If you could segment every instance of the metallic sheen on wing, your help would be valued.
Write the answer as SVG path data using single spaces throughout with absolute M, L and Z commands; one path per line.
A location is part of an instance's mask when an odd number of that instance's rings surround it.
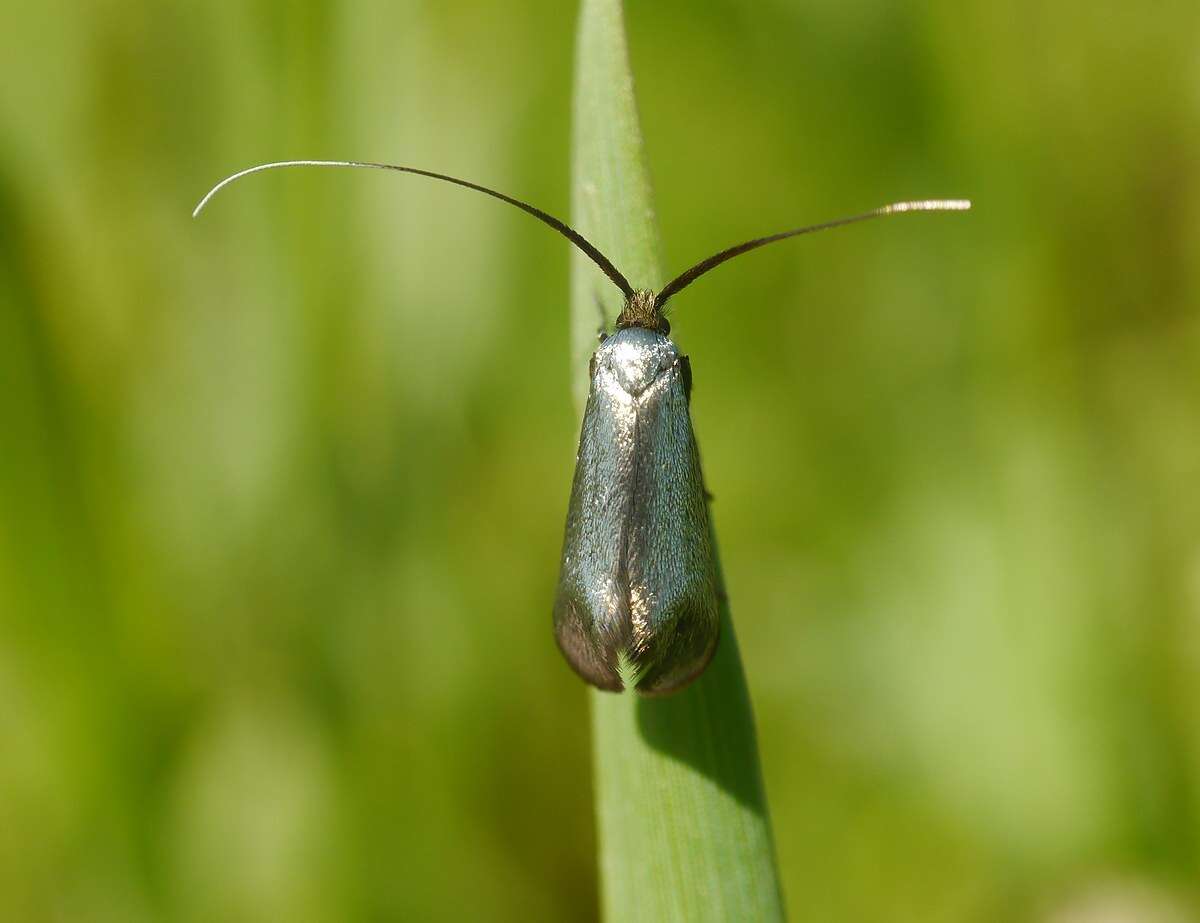
M 643 694 L 665 694 L 680 688 L 704 670 L 715 651 L 719 621 L 705 494 L 688 408 L 690 377 L 686 359 L 664 333 L 630 326 L 605 339 L 595 354 L 568 514 L 554 620 L 557 643 L 572 666 L 587 681 L 603 689 L 622 690 L 617 659 L 624 653 L 636 671 L 636 689 Z

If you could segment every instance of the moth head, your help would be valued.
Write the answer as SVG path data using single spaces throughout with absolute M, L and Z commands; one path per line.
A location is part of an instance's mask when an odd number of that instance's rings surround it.
M 638 290 L 626 299 L 623 309 L 616 322 L 617 329 L 638 327 L 655 331 L 668 336 L 671 328 L 668 321 L 660 309 L 656 294 L 648 290 Z

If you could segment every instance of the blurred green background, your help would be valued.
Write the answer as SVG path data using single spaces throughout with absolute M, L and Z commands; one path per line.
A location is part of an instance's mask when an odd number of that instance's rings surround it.
M 9 9 L 0 53 L 0 920 L 587 920 L 597 914 L 587 696 L 552 644 L 549 615 L 578 430 L 569 385 L 566 243 L 537 223 L 478 195 L 405 176 L 327 172 L 270 173 L 228 191 L 198 223 L 188 213 L 210 183 L 245 164 L 286 157 L 373 157 L 460 174 L 566 214 L 574 9 L 561 1 L 46 3 Z M 707 276 L 674 304 L 674 332 L 696 370 L 693 408 L 759 730 L 786 901 L 797 921 L 1174 921 L 1195 919 L 1200 827 L 1200 9 L 1196 4 L 764 2 L 633 2 L 627 27 L 669 270 L 748 237 L 912 197 L 971 196 L 973 214 L 894 219 L 771 247 Z

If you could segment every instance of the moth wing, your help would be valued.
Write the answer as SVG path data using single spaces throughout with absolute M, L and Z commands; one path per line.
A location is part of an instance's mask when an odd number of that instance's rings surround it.
M 630 642 L 627 598 L 624 592 L 621 555 L 625 525 L 631 499 L 631 480 L 636 419 L 632 398 L 618 390 L 599 391 L 594 377 L 584 415 L 564 539 L 562 564 L 554 611 L 556 643 L 572 667 L 587 681 L 603 689 L 622 691 L 616 652 L 628 648 Z
M 630 656 L 639 672 L 637 690 L 645 694 L 665 694 L 684 686 L 703 671 L 714 654 L 720 628 L 715 573 L 709 530 L 707 504 L 698 452 L 690 421 L 686 360 L 681 358 L 670 371 L 659 378 L 639 399 L 633 463 L 635 467 L 626 560 L 632 640 Z

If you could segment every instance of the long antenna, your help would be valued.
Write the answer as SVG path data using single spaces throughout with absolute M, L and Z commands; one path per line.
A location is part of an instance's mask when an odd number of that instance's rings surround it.
M 861 214 L 783 232 L 750 240 L 721 251 L 696 264 L 675 278 L 659 291 L 655 300 L 655 311 L 661 312 L 668 299 L 710 270 L 734 257 L 767 244 L 792 237 L 894 214 L 921 211 L 958 211 L 970 209 L 971 203 L 967 200 L 923 200 L 888 204 Z
M 260 164 L 237 172 L 220 181 L 201 199 L 192 214 L 196 218 L 216 193 L 233 182 L 249 175 L 273 169 L 292 167 L 335 167 L 380 169 L 419 175 L 447 182 L 478 191 L 515 206 L 540 220 L 564 236 L 589 257 L 622 292 L 627 299 L 634 295 L 634 289 L 608 258 L 578 232 L 557 218 L 532 205 L 487 187 L 454 177 L 413 167 L 366 161 L 293 160 Z

